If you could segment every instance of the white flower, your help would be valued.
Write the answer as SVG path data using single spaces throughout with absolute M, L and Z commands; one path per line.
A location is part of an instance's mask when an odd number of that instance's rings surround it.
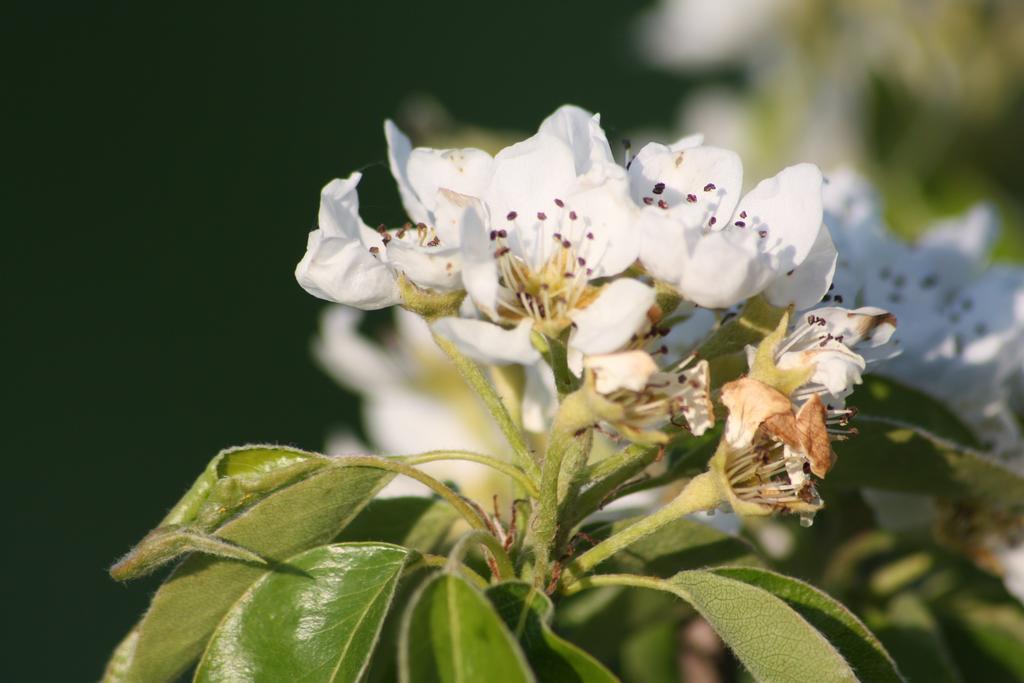
M 714 410 L 710 395 L 710 374 L 708 361 L 695 362 L 692 356 L 666 370 L 660 369 L 651 355 L 642 350 L 630 350 L 610 354 L 588 356 L 584 360 L 584 369 L 591 375 L 593 388 L 602 399 L 597 407 L 599 414 L 615 428 L 633 439 L 663 442 L 666 436 L 655 432 L 669 422 L 678 427 L 684 427 L 698 437 L 714 425 Z
M 479 359 L 494 362 L 535 358 L 526 329 L 556 337 L 571 326 L 575 329 L 569 344 L 585 353 L 607 352 L 622 346 L 643 322 L 654 299 L 654 289 L 636 281 L 621 278 L 601 287 L 592 281 L 621 273 L 636 260 L 640 245 L 633 227 L 638 213 L 629 196 L 627 174 L 614 160 L 597 116 L 567 105 L 544 121 L 535 136 L 501 151 L 494 159 L 492 175 L 478 202 L 466 198 L 467 209 L 462 215 L 463 282 L 475 305 L 491 322 L 454 318 L 439 321 L 437 329 L 455 340 L 466 352 Z M 500 326 L 505 332 L 484 332 L 487 325 Z
M 788 334 L 774 350 L 774 361 L 780 370 L 804 369 L 811 372 L 809 379 L 792 394 L 793 400 L 800 405 L 812 395 L 819 395 L 830 408 L 842 406 L 845 400 L 862 381 L 862 374 L 869 363 L 892 357 L 899 353 L 899 349 L 888 343 L 896 329 L 896 317 L 881 308 L 865 307 L 852 310 L 836 307 L 822 307 L 797 317 Z M 753 365 L 757 350 L 753 345 L 746 348 L 748 364 Z
M 646 145 L 629 165 L 632 196 L 643 211 L 641 261 L 651 276 L 673 286 L 688 300 L 709 308 L 726 308 L 763 292 L 771 303 L 782 306 L 793 304 L 802 309 L 812 305 L 828 290 L 837 257 L 826 228 L 822 227 L 821 172 L 811 164 L 795 165 L 760 183 L 741 199 L 743 169 L 739 158 L 733 151 L 683 142 L 670 146 L 653 143 Z
M 952 407 L 996 451 L 1009 452 L 1020 448 L 1020 431 L 1010 406 L 1011 393 L 1024 365 L 1024 269 L 1005 266 L 985 267 L 997 229 L 995 212 L 986 205 L 978 205 L 959 217 L 938 222 L 912 245 L 893 237 L 882 222 L 879 198 L 864 181 L 846 170 L 831 175 L 825 194 L 826 218 L 841 253 L 833 289 L 824 299 L 837 303 L 878 303 L 894 313 L 901 322 L 896 339 L 905 352 L 876 366 L 875 370 L 923 391 Z
M 451 201 L 451 192 L 477 193 L 490 174 L 491 157 L 483 151 L 471 149 L 455 150 L 412 149 L 409 140 L 388 120 L 385 125 L 391 168 L 407 211 L 413 222 L 395 230 L 369 228 L 360 217 L 357 189 L 362 174 L 354 173 L 344 180 L 335 179 L 322 190 L 317 229 L 309 234 L 306 254 L 296 268 L 296 279 L 307 291 L 320 298 L 367 310 L 391 306 L 401 302 L 399 275 L 423 289 L 442 291 L 462 289 L 458 226 L 463 207 Z

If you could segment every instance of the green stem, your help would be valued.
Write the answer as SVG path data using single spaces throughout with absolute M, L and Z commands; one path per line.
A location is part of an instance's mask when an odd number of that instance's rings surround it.
M 535 499 L 538 495 L 537 484 L 524 472 L 519 467 L 493 457 L 468 451 L 452 450 L 440 450 L 402 457 L 402 459 L 406 464 L 415 465 L 436 461 L 455 460 L 474 462 L 487 466 L 512 478 L 523 487 L 527 494 Z
M 491 533 L 481 530 L 473 530 L 463 535 L 455 544 L 449 554 L 447 567 L 447 571 L 453 571 L 461 565 L 470 544 L 478 543 L 486 547 L 495 561 L 497 567 L 499 580 L 510 580 L 516 578 L 513 565 L 502 545 Z
M 663 579 L 629 574 L 603 574 L 587 576 L 564 588 L 564 595 L 571 595 L 585 589 L 606 586 L 616 586 L 637 587 L 676 593 L 678 591 L 667 588 Z
M 723 495 L 714 473 L 706 472 L 691 480 L 671 502 L 651 515 L 627 527 L 622 531 L 609 537 L 580 556 L 568 566 L 563 574 L 563 585 L 568 586 L 576 582 L 593 568 L 614 554 L 683 516 L 698 511 L 712 509 L 722 501 Z
M 552 427 L 549 444 L 543 463 L 538 501 L 530 527 L 531 543 L 534 555 L 534 580 L 538 585 L 545 580 L 550 567 L 559 525 L 559 485 L 564 457 L 573 449 L 580 447 L 577 442 L 582 438 L 589 440 L 589 436 L 582 432 L 593 425 L 593 418 L 583 391 L 576 391 L 566 397 L 562 402 Z
M 386 470 L 407 476 L 427 486 L 454 507 L 467 521 L 475 529 L 489 529 L 488 524 L 478 512 L 449 487 L 418 469 L 398 459 L 364 455 L 332 457 L 333 466 L 365 467 Z
M 522 469 L 534 479 L 539 478 L 540 472 L 528 448 L 521 430 L 513 420 L 497 392 L 478 365 L 459 351 L 453 342 L 433 332 L 432 336 L 439 347 L 452 361 L 462 378 L 479 396 L 503 433 Z

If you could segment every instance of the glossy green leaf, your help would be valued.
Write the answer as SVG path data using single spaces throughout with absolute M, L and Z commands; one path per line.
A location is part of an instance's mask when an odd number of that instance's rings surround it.
M 522 650 L 496 611 L 483 595 L 461 577 L 446 573 L 438 573 L 426 581 L 413 598 L 404 615 L 399 650 L 399 672 L 402 683 L 436 682 L 449 683 L 518 683 L 534 680 Z
M 172 525 L 158 528 L 151 532 L 125 556 L 112 566 L 109 572 L 112 578 L 121 581 L 138 578 L 154 571 L 161 566 L 187 553 L 196 552 L 223 558 L 233 559 L 262 565 L 267 563 L 259 554 L 230 542 L 191 528 Z
M 417 497 L 398 497 L 372 500 L 366 507 L 336 538 L 336 542 L 357 541 L 377 541 L 391 543 L 425 553 L 435 553 L 442 547 L 452 526 L 459 516 L 451 506 L 437 498 Z
M 684 517 L 667 524 L 648 536 L 634 543 L 602 564 L 602 570 L 668 577 L 682 570 L 700 568 L 722 564 L 743 565 L 760 563 L 753 548 L 746 541 L 719 530 L 703 522 Z M 587 531 L 596 540 L 600 540 L 629 526 L 640 518 L 636 517 L 616 521 Z
M 509 581 L 487 588 L 486 595 L 519 642 L 532 669 L 541 674 L 541 679 L 569 683 L 610 683 L 618 680 L 612 673 L 586 652 L 555 634 L 549 625 L 553 607 L 548 597 L 527 583 L 516 581 Z
M 192 555 L 179 565 L 156 593 L 146 614 L 137 626 L 138 640 L 121 680 L 148 683 L 172 680 L 189 667 L 200 654 L 211 633 L 231 606 L 253 583 L 266 574 L 266 567 L 202 555 Z M 345 467 L 343 458 L 336 458 L 307 476 L 280 487 L 256 501 L 215 529 L 218 537 L 259 553 L 273 565 L 304 550 L 330 542 L 394 476 L 391 472 L 363 467 Z
M 784 601 L 826 637 L 835 648 L 842 654 L 861 680 L 876 683 L 900 683 L 904 680 L 898 671 L 895 663 L 875 636 L 856 616 L 840 603 L 827 594 L 808 584 L 793 578 L 759 568 L 729 568 L 713 569 L 717 575 L 739 580 L 766 590 Z
M 709 571 L 683 571 L 668 580 L 658 581 L 659 587 L 674 593 L 691 604 L 708 622 L 756 679 L 773 683 L 826 683 L 858 680 L 850 666 L 835 647 L 801 615 L 780 598 L 757 586 Z
M 253 584 L 230 610 L 211 638 L 196 672 L 195 681 L 202 683 L 241 681 L 280 681 L 299 680 L 311 682 L 358 681 L 367 667 L 409 551 L 394 545 L 374 543 L 352 543 L 322 546 L 297 555 Z
M 839 458 L 827 478 L 831 484 L 848 487 L 871 487 L 879 489 L 929 494 L 957 498 L 980 498 L 993 504 L 1024 505 L 1024 477 L 979 452 L 907 425 L 880 418 L 861 416 L 855 421 L 860 432 L 857 437 L 833 446 Z
M 965 683 L 965 679 L 958 670 L 950 654 L 945 638 L 934 617 L 926 605 L 911 593 L 903 593 L 891 601 L 886 612 L 869 614 L 868 620 L 876 634 L 899 664 L 901 670 L 910 681 L 927 681 L 931 683 Z

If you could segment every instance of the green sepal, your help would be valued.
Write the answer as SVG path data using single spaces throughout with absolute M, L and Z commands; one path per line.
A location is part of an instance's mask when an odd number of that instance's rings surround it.
M 794 391 L 809 380 L 814 371 L 813 367 L 785 369 L 780 368 L 775 362 L 775 352 L 787 334 L 790 316 L 790 310 L 785 310 L 774 331 L 763 339 L 758 345 L 750 369 L 749 376 L 754 379 L 774 388 L 786 396 L 791 396 Z
M 397 280 L 404 308 L 430 321 L 447 316 L 457 315 L 461 304 L 466 295 L 465 290 L 445 291 L 437 291 L 420 288 L 403 274 L 400 274 Z

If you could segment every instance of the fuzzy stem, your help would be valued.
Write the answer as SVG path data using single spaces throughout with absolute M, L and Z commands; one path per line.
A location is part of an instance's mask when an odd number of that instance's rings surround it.
M 521 430 L 515 423 L 494 387 L 476 363 L 461 353 L 451 341 L 435 333 L 431 333 L 435 342 L 452 361 L 462 378 L 479 396 L 503 433 L 522 469 L 534 479 L 539 478 L 540 472 L 528 448 Z
M 690 513 L 714 508 L 724 499 L 717 478 L 713 473 L 706 472 L 691 480 L 671 502 L 651 515 L 627 527 L 622 531 L 609 537 L 580 556 L 566 568 L 562 584 L 567 587 L 577 582 L 589 571 L 606 559 L 639 540 L 655 532 L 662 527 Z
M 590 439 L 584 432 L 593 424 L 593 417 L 588 407 L 586 398 L 582 391 L 570 393 L 563 401 L 553 424 L 549 445 L 543 463 L 538 501 L 530 527 L 530 538 L 534 556 L 534 582 L 540 586 L 546 579 L 555 547 L 559 524 L 559 485 L 563 461 L 569 452 L 582 446 L 577 442 L 582 438 Z
M 487 521 L 471 506 L 449 487 L 418 469 L 398 459 L 366 455 L 332 456 L 332 465 L 338 467 L 365 467 L 385 470 L 404 475 L 423 483 L 453 506 L 467 521 L 475 529 L 489 529 Z
M 607 586 L 616 586 L 635 587 L 672 592 L 677 592 L 674 590 L 670 591 L 666 586 L 666 580 L 658 578 L 626 574 L 603 574 L 586 576 L 570 585 L 566 586 L 562 592 L 566 595 L 571 595 L 586 589 Z
M 401 459 L 408 465 L 417 465 L 430 462 L 448 460 L 457 460 L 473 462 L 487 466 L 512 478 L 519 484 L 530 497 L 534 498 L 538 496 L 537 484 L 525 473 L 518 467 L 510 463 L 489 456 L 468 451 L 452 450 L 429 451 L 421 454 L 405 456 Z

